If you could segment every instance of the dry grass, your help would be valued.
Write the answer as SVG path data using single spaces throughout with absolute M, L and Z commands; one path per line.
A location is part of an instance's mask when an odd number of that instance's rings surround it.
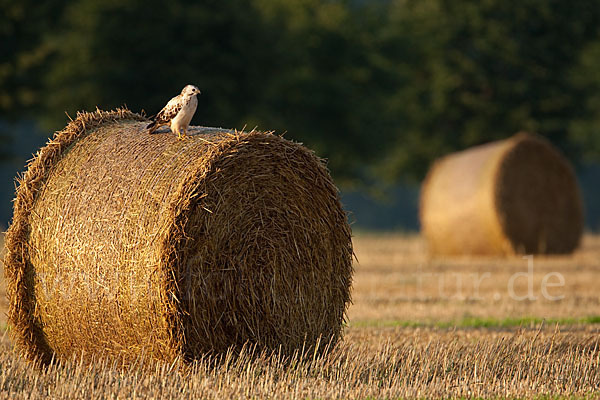
M 235 398 L 361 398 L 510 396 L 529 397 L 561 393 L 583 395 L 598 391 L 600 378 L 597 334 L 554 334 L 530 332 L 510 335 L 485 332 L 445 332 L 398 329 L 393 331 L 351 332 L 343 345 L 327 357 L 301 362 L 286 362 L 275 356 L 258 358 L 245 355 L 227 358 L 217 365 L 207 360 L 198 362 L 189 372 L 178 372 L 166 365 L 145 369 L 134 366 L 120 372 L 109 364 L 101 363 L 91 366 L 75 362 L 50 367 L 43 373 L 33 371 L 29 365 L 7 353 L 0 357 L 0 391 L 8 398 L 88 398 L 93 399 L 116 398 L 195 398 L 212 399 Z
M 581 248 L 570 256 L 533 256 L 532 293 L 536 300 L 518 299 L 528 295 L 529 279 L 523 275 L 514 280 L 513 297 L 509 291 L 509 285 L 512 277 L 519 273 L 528 273 L 530 260 L 517 256 L 507 259 L 500 256 L 496 258 L 474 257 L 450 258 L 432 258 L 428 256 L 425 242 L 417 236 L 386 235 L 363 235 L 354 242 L 359 263 L 356 268 L 353 295 L 354 305 L 349 309 L 350 324 L 365 326 L 371 324 L 379 325 L 450 324 L 460 324 L 474 319 L 483 323 L 490 320 L 498 325 L 512 321 L 514 325 L 532 318 L 553 320 L 592 319 L 600 315 L 600 300 L 597 287 L 597 278 L 600 273 L 600 236 L 585 236 Z M 549 284 L 560 283 L 557 273 L 564 278 L 564 287 L 547 286 L 547 299 L 542 291 L 542 284 L 545 276 Z M 563 296 L 560 300 L 551 298 Z
M 527 271 L 526 259 L 477 259 L 431 260 L 424 256 L 424 244 L 419 237 L 395 235 L 361 235 L 355 239 L 356 254 L 361 262 L 355 266 L 354 304 L 350 309 L 350 325 L 342 343 L 327 356 L 290 361 L 274 356 L 251 357 L 248 353 L 222 360 L 202 360 L 186 371 L 174 370 L 168 365 L 145 367 L 130 366 L 122 371 L 104 361 L 88 366 L 74 361 L 52 366 L 40 373 L 14 354 L 5 338 L 1 343 L 3 351 L 0 357 L 0 398 L 20 399 L 65 398 L 200 398 L 211 399 L 234 398 L 450 398 L 489 398 L 508 397 L 531 398 L 569 396 L 593 398 L 600 395 L 600 328 L 594 324 L 572 323 L 576 317 L 589 318 L 598 314 L 596 283 L 600 253 L 600 237 L 585 237 L 583 249 L 571 257 L 534 258 L 534 283 L 539 300 L 523 302 L 511 299 L 506 293 L 507 271 Z M 437 280 L 424 280 L 419 293 L 416 279 L 406 278 L 420 269 L 433 274 L 468 274 L 488 272 L 501 274 L 481 286 L 482 299 L 469 299 L 469 292 L 449 298 L 446 294 L 457 294 L 448 288 L 440 294 Z M 539 285 L 543 274 L 559 271 L 565 278 L 564 288 L 553 287 L 551 292 L 566 296 L 560 301 L 540 300 Z M 565 323 L 557 328 L 554 324 L 532 327 L 504 326 L 507 319 L 524 320 L 529 317 L 563 319 Z M 465 327 L 464 321 L 467 317 L 475 321 L 485 321 L 492 327 L 482 328 Z M 497 301 L 487 298 L 487 293 L 496 291 L 504 297 Z M 458 328 L 436 327 L 442 321 L 463 326 Z
M 2 279 L 0 279 L 0 327 L 3 332 L 7 327 L 7 311 L 9 307 L 9 304 L 6 291 L 6 286 L 4 276 L 2 273 Z M 4 235 L 0 232 L 0 260 L 4 260 Z

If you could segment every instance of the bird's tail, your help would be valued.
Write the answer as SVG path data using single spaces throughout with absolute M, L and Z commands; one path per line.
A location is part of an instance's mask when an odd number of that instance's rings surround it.
M 159 125 L 157 124 L 156 120 L 155 120 L 148 124 L 146 128 L 149 134 L 151 134 L 158 129 Z

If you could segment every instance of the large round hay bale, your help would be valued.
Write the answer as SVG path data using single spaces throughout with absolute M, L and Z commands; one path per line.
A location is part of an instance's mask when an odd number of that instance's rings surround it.
M 112 357 L 126 361 L 146 357 L 163 360 L 192 359 L 249 344 L 286 353 L 316 344 L 334 342 L 339 338 L 350 296 L 352 268 L 351 234 L 334 185 L 322 161 L 303 146 L 268 133 L 240 133 L 212 128 L 191 127 L 188 139 L 179 141 L 170 133 L 148 135 L 144 130 L 147 120 L 126 110 L 81 114 L 37 153 L 18 185 L 13 221 L 7 233 L 5 266 L 10 302 L 9 318 L 19 346 L 28 357 L 47 361 L 54 357 L 62 360 L 77 354 Z
M 425 180 L 421 191 L 420 216 L 422 230 L 433 254 L 448 255 L 503 254 L 570 253 L 577 247 L 582 234 L 583 224 L 582 202 L 575 174 L 568 162 L 549 142 L 540 136 L 522 133 L 505 140 L 491 143 L 446 156 L 435 163 Z

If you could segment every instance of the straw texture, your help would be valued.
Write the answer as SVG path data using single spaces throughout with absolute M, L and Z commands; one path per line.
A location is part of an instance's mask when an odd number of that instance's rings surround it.
M 428 173 L 421 192 L 420 215 L 422 230 L 432 253 L 441 255 L 508 254 L 570 253 L 578 246 L 583 228 L 583 212 L 580 192 L 574 172 L 566 159 L 542 137 L 521 132 L 509 139 L 480 146 L 447 156 L 437 161 Z
M 125 110 L 110 112 L 82 113 L 33 158 L 17 190 L 14 219 L 6 237 L 7 251 L 5 266 L 11 305 L 9 315 L 19 347 L 29 357 L 47 362 L 52 357 L 64 359 L 76 354 L 113 357 L 126 362 L 143 356 L 167 361 L 195 359 L 207 353 L 219 353 L 248 344 L 289 353 L 306 346 L 338 341 L 350 298 L 352 245 L 350 230 L 335 187 L 323 163 L 310 150 L 275 135 L 258 132 L 242 133 L 212 128 L 192 127 L 187 140 L 179 142 L 171 133 L 146 134 L 144 118 Z

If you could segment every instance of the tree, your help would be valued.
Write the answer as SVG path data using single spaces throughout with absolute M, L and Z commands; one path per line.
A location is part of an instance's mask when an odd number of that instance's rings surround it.
M 583 155 L 588 162 L 596 161 L 600 159 L 600 70 L 598 67 L 600 64 L 600 37 L 598 37 L 584 49 L 579 58 L 579 63 L 574 67 L 570 76 L 574 86 L 583 94 L 579 100 L 578 104 L 580 108 L 580 112 L 572 121 L 569 127 L 573 142 L 580 146 L 583 150 Z
M 590 157 L 600 157 L 597 135 L 600 79 L 597 74 L 600 10 L 595 0 L 566 3 L 561 0 L 241 0 L 192 2 L 188 0 L 173 0 L 167 3 L 154 0 L 55 0 L 40 3 L 0 0 L 1 8 L 0 117 L 22 118 L 33 115 L 50 131 L 61 128 L 77 110 L 109 109 L 126 104 L 130 109 L 154 114 L 187 83 L 194 83 L 203 90 L 194 124 L 275 130 L 316 150 L 318 155 L 329 159 L 329 165 L 338 183 L 375 182 L 380 180 L 421 179 L 433 160 L 446 153 L 526 130 L 542 133 L 564 149 L 575 160 L 583 151 Z
M 62 0 L 39 2 L 28 0 L 17 1 L 5 0 L 0 0 L 0 157 L 0 162 L 5 163 L 12 162 L 15 156 L 13 149 L 15 143 L 13 123 L 27 117 L 31 117 L 39 104 L 39 100 L 43 95 L 41 84 L 41 78 L 45 70 L 45 64 L 48 60 L 49 52 L 42 42 L 42 37 L 56 27 L 57 16 L 61 14 L 66 2 Z
M 582 115 L 581 100 L 586 97 L 583 89 L 572 84 L 570 73 L 583 49 L 598 33 L 600 9 L 595 1 L 565 2 L 558 0 L 431 0 L 403 1 L 394 2 L 387 25 L 393 26 L 393 37 L 409 38 L 414 45 L 410 65 L 410 85 L 400 88 L 390 100 L 391 115 L 405 115 L 406 125 L 397 127 L 398 139 L 395 150 L 389 154 L 387 165 L 393 177 L 410 174 L 421 178 L 432 159 L 450 151 L 505 137 L 521 130 L 541 133 L 567 151 L 572 158 L 577 158 L 579 150 L 573 143 L 569 126 L 572 120 Z
M 292 1 L 269 0 L 191 3 L 182 0 L 169 2 L 130 0 L 114 1 L 80 0 L 66 8 L 59 31 L 46 39 L 46 46 L 53 49 L 48 71 L 44 76 L 45 97 L 43 103 L 45 127 L 59 129 L 66 121 L 65 111 L 72 114 L 81 109 L 112 108 L 125 103 L 135 111 L 145 109 L 149 114 L 158 111 L 165 101 L 187 83 L 196 83 L 203 91 L 196 120 L 204 124 L 241 128 L 245 126 L 287 133 L 287 137 L 305 142 L 322 156 L 328 158 L 330 167 L 340 179 L 353 179 L 361 174 L 365 163 L 372 162 L 384 151 L 385 136 L 389 131 L 381 126 L 377 113 L 387 77 L 381 76 L 374 59 L 370 58 L 369 42 L 376 22 L 371 11 L 370 21 L 359 16 L 366 8 L 358 9 L 343 1 L 296 0 Z
M 48 39 L 55 52 L 44 80 L 47 94 L 44 105 L 46 126 L 56 128 L 64 125 L 64 110 L 71 114 L 80 109 L 112 108 L 125 104 L 135 111 L 157 112 L 170 97 L 178 93 L 185 84 L 196 83 L 203 91 L 196 119 L 204 124 L 221 124 L 225 126 L 235 126 L 240 122 L 236 117 L 242 113 L 248 98 L 247 62 L 251 62 L 257 36 L 253 24 L 252 10 L 245 1 L 191 3 L 183 0 L 169 2 L 130 0 L 114 1 L 78 0 L 66 10 L 60 30 Z
M 35 109 L 42 94 L 41 80 L 51 51 L 42 40 L 47 33 L 56 29 L 59 17 L 62 13 L 67 1 L 63 0 L 56 0 L 40 2 L 29 0 L 12 1 L 8 0 L 0 0 L 0 88 L 0 118 L 14 120 L 22 117 Z
M 374 42 L 384 8 L 378 3 L 357 5 L 350 1 L 284 0 L 257 0 L 263 23 L 270 32 L 278 32 L 271 39 L 272 56 L 265 68 L 269 77 L 267 81 L 258 79 L 263 85 L 262 95 L 253 115 L 262 125 L 289 132 L 288 136 L 302 141 L 316 150 L 319 155 L 328 159 L 328 164 L 338 181 L 346 185 L 371 179 L 368 165 L 377 164 L 385 150 L 393 132 L 379 113 L 387 96 L 397 79 L 387 66 Z

